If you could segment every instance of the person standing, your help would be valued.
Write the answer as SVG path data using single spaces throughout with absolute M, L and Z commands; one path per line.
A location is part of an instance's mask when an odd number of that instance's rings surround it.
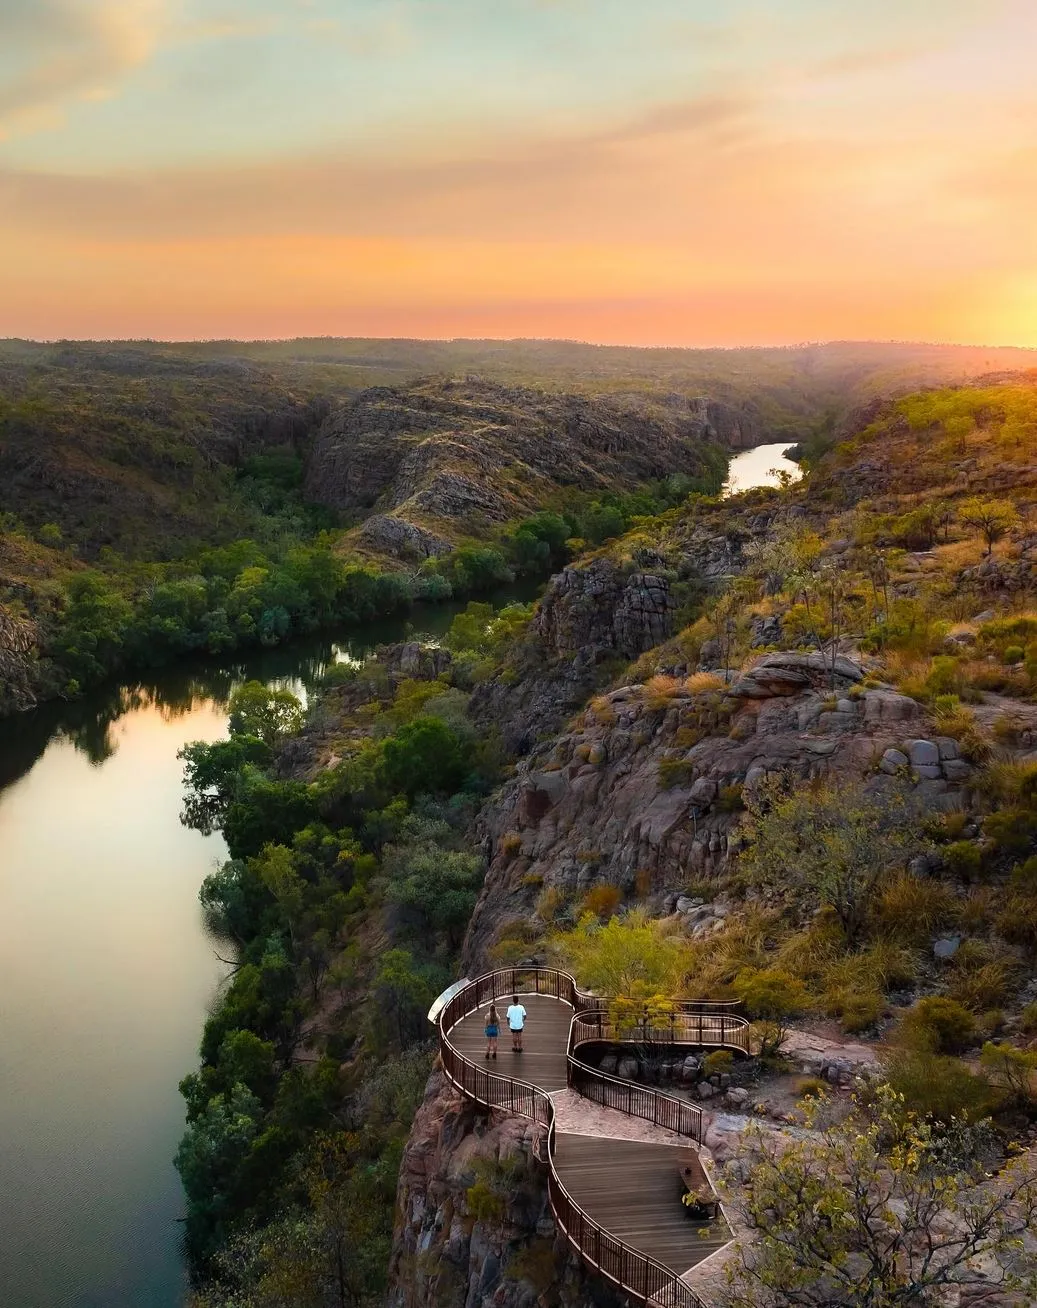
M 513 1043 L 513 1052 L 523 1052 L 522 1037 L 527 1014 L 525 1008 L 520 1004 L 517 995 L 513 995 L 511 1004 L 507 1009 L 506 1014 Z
M 495 1005 L 491 1003 L 488 1014 L 484 1032 L 487 1042 L 486 1059 L 497 1059 L 497 1045 L 499 1033 L 499 1017 Z

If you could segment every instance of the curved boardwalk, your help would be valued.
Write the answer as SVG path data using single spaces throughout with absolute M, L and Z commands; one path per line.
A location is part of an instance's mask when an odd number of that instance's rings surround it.
M 691 1218 L 681 1203 L 681 1169 L 690 1169 L 693 1184 L 708 1192 L 712 1190 L 695 1149 L 690 1147 L 686 1108 L 674 1119 L 683 1130 L 683 1136 L 656 1124 L 658 1108 L 646 1110 L 644 1102 L 624 1112 L 604 1105 L 603 1098 L 622 1104 L 626 1088 L 577 1060 L 574 1042 L 583 1025 L 574 1021 L 574 1004 L 559 996 L 524 992 L 519 973 L 502 973 L 480 980 L 465 1006 L 462 996 L 442 1013 L 441 1041 L 462 1075 L 446 1070 L 456 1085 L 477 1102 L 516 1111 L 548 1126 L 552 1205 L 564 1232 L 586 1261 L 636 1299 L 669 1308 L 698 1308 L 700 1301 L 682 1277 L 732 1238 L 723 1216 L 706 1225 Z M 503 988 L 510 980 L 528 1012 L 522 1053 L 513 1052 L 503 1015 L 511 994 Z M 486 1060 L 484 1029 L 488 1000 L 475 1006 L 488 982 L 497 995 L 502 1024 L 497 1060 Z M 634 1088 L 633 1094 L 675 1105 L 673 1097 Z M 559 991 L 558 974 L 542 971 L 534 983 L 540 988 L 546 975 Z M 654 1273 L 643 1266 L 628 1270 L 638 1257 L 653 1264 Z

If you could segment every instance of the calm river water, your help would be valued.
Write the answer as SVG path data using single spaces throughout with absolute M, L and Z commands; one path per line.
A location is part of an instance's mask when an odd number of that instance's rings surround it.
M 175 753 L 185 742 L 225 735 L 227 699 L 234 686 L 250 676 L 304 691 L 335 658 L 363 655 L 376 644 L 404 637 L 407 625 L 388 622 L 336 643 L 329 640 L 298 644 L 242 662 L 175 669 L 144 682 L 112 688 L 71 705 L 51 705 L 0 725 L 0 1305 L 4 1308 L 177 1308 L 186 1292 L 176 1227 L 183 1201 L 172 1160 L 184 1123 L 177 1081 L 195 1066 L 202 1024 L 224 973 L 203 924 L 196 893 L 202 880 L 226 855 L 221 837 L 204 837 L 180 825 L 181 767 Z M 772 482 L 771 468 L 799 469 L 782 455 L 783 444 L 758 447 L 733 458 L 726 493 Z M 444 632 L 458 606 L 444 605 L 411 617 L 417 630 Z
M 72 705 L 52 705 L 0 724 L 0 1307 L 5 1308 L 175 1308 L 185 1297 L 177 1220 L 184 1206 L 172 1160 L 184 1123 L 177 1081 L 195 1066 L 202 1025 L 224 972 L 204 927 L 196 894 L 202 880 L 226 855 L 221 837 L 202 837 L 179 824 L 182 766 L 175 756 L 182 743 L 225 735 L 227 698 L 234 686 L 250 676 L 304 690 L 336 658 L 361 655 L 375 644 L 404 637 L 407 627 L 401 621 L 368 628 L 336 645 L 329 640 L 298 644 L 239 663 L 172 670 L 145 683 L 110 689 Z M 418 630 L 444 632 L 457 607 L 444 605 L 411 617 Z
M 723 490 L 725 496 L 760 486 L 778 486 L 778 472 L 785 471 L 796 481 L 803 475 L 800 466 L 785 456 L 784 452 L 793 442 L 785 442 L 760 445 L 745 451 L 733 458 L 730 463 L 728 477 Z

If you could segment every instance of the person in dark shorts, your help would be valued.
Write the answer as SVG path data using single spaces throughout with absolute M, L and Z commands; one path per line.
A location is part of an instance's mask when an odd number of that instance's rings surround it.
M 497 1044 L 499 1033 L 499 1018 L 495 1005 L 491 1004 L 488 1013 L 484 1032 L 487 1042 L 486 1059 L 497 1059 Z
M 527 1015 L 525 1008 L 519 1002 L 517 995 L 512 995 L 512 1004 L 508 1007 L 506 1015 L 513 1042 L 513 1052 L 522 1052 L 523 1047 L 522 1042 L 523 1031 Z

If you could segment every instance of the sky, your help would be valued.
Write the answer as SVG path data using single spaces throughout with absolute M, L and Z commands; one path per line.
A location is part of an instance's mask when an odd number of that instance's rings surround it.
M 156 0 L 0 0 L 0 336 L 61 337 L 253 338 L 310 335 L 550 337 L 645 345 L 779 344 L 831 339 L 901 339 L 1037 346 L 1037 5 L 1034 0 Z

